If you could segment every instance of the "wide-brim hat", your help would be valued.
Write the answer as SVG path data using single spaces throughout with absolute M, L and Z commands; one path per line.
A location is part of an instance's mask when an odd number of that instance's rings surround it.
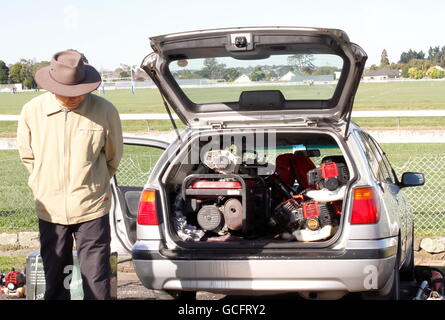
M 34 76 L 36 83 L 42 88 L 61 96 L 71 97 L 80 96 L 91 92 L 97 89 L 101 82 L 101 77 L 98 71 L 92 66 L 83 62 L 81 55 L 77 52 L 68 50 L 56 53 L 53 57 L 49 66 L 39 69 Z

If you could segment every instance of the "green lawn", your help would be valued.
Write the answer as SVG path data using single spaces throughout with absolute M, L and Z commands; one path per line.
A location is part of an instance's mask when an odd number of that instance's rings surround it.
M 360 84 L 355 101 L 354 110 L 408 110 L 421 109 L 426 110 L 445 109 L 445 81 L 420 81 L 414 82 L 364 83 Z M 130 90 L 108 90 L 104 96 L 117 107 L 120 113 L 165 113 L 161 98 L 157 89 L 137 89 L 135 95 L 131 95 Z M 360 126 L 369 128 L 380 127 L 429 127 L 445 127 L 445 119 L 441 117 L 403 118 L 398 119 L 394 118 L 358 118 L 354 119 Z M 201 88 L 185 89 L 194 102 L 202 102 L 227 98 L 238 96 L 241 91 L 249 88 L 243 87 L 235 88 Z M 19 114 L 22 106 L 28 101 L 43 92 L 26 92 L 13 95 L 9 93 L 0 93 L 0 114 Z M 168 130 L 172 128 L 168 120 L 136 120 L 122 122 L 124 132 L 131 132 L 153 130 Z M 17 122 L 0 122 L 0 136 L 12 136 L 16 134 Z M 306 90 L 309 95 L 316 86 L 298 86 L 294 87 L 282 86 L 284 94 L 292 95 L 293 91 Z M 274 86 L 255 87 L 255 89 L 278 89 Z M 180 121 L 176 122 L 181 126 Z
M 423 81 L 413 82 L 368 83 L 361 83 L 359 87 L 355 101 L 354 110 L 400 110 L 423 109 L 445 109 L 445 81 Z M 133 97 L 128 89 L 106 91 L 105 97 L 118 107 L 119 113 L 161 113 L 165 112 L 160 95 L 157 89 L 137 89 Z M 238 87 L 234 88 L 202 88 L 186 89 L 192 100 L 196 102 L 215 101 L 229 99 L 234 96 L 238 96 L 242 90 L 247 90 L 247 87 Z M 43 92 L 25 92 L 13 95 L 9 93 L 0 93 L 0 114 L 18 114 L 25 103 Z M 285 95 L 287 91 L 306 90 L 308 94 L 318 86 L 263 86 L 254 89 L 282 89 Z
M 15 231 L 36 230 L 37 226 L 37 219 L 34 207 L 34 201 L 33 196 L 27 184 L 28 174 L 24 167 L 19 161 L 18 150 L 0 150 L 0 232 L 13 230 Z M 124 151 L 124 155 L 119 167 L 116 177 L 119 185 L 126 186 L 142 186 L 146 183 L 150 170 L 156 163 L 163 150 L 155 148 L 136 146 L 125 146 Z
M 34 210 L 34 202 L 32 194 L 27 185 L 28 174 L 24 167 L 19 161 L 18 150 L 0 150 L 0 230 L 8 226 L 12 229 L 21 230 L 29 230 L 35 228 L 37 221 Z
M 414 213 L 416 235 L 421 236 L 441 236 L 445 235 L 445 199 L 443 195 L 445 192 L 445 148 L 444 144 L 383 144 L 381 145 L 387 154 L 399 178 L 403 172 L 411 171 L 424 173 L 425 179 L 425 185 L 418 187 L 401 189 L 405 196 Z
M 24 255 L 19 254 L 19 255 L 0 256 L 0 272 L 5 273 L 9 272 L 13 268 L 14 268 L 18 271 L 22 271 L 25 269 L 26 261 L 26 256 Z
M 118 109 L 120 113 L 163 113 L 165 112 L 159 92 L 157 89 L 140 89 L 136 90 L 134 97 L 129 90 L 112 90 L 106 91 L 104 97 L 113 103 Z M 5 93 L 0 93 L 0 114 L 19 114 L 22 107 L 26 102 L 45 92 L 22 92 L 17 94 Z M 100 95 L 97 91 L 93 93 Z
M 432 109 L 445 109 L 445 81 L 410 81 L 406 82 L 374 83 L 360 83 L 355 100 L 354 110 L 399 110 Z
M 432 143 L 420 144 L 412 143 L 400 144 L 384 143 L 380 144 L 382 148 L 385 152 L 392 163 L 405 162 L 411 158 L 417 157 L 430 156 L 434 157 L 440 155 L 445 155 L 445 148 L 444 144 L 438 143 Z

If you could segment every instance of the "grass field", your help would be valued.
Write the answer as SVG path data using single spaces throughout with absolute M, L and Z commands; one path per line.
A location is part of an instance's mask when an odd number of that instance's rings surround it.
M 367 83 L 361 83 L 359 87 L 355 101 L 354 110 L 386 110 L 445 109 L 445 81 L 411 81 L 409 82 Z M 133 97 L 129 90 L 110 90 L 106 92 L 105 97 L 118 107 L 119 113 L 160 113 L 165 112 L 160 95 L 157 89 L 137 89 Z M 192 100 L 198 103 L 209 101 L 223 101 L 239 95 L 241 91 L 249 89 L 245 87 L 235 88 L 202 88 L 186 89 Z M 0 93 L 0 114 L 18 114 L 25 103 L 43 92 L 26 92 L 16 94 Z M 313 90 L 318 86 L 286 86 L 280 87 L 274 86 L 254 87 L 259 90 L 274 89 L 281 88 L 286 96 L 286 91 L 297 90 L 303 90 L 308 91 Z M 308 92 L 308 96 L 314 95 Z
M 445 109 L 445 81 L 420 81 L 418 82 L 361 83 L 355 101 L 354 110 L 411 110 L 420 109 L 424 110 Z M 104 96 L 117 107 L 120 113 L 165 113 L 160 95 L 157 89 L 137 89 L 135 95 L 131 95 L 130 90 L 108 90 Z M 402 118 L 398 120 L 394 118 L 360 118 L 354 119 L 361 127 L 397 127 L 400 123 L 400 127 L 445 127 L 445 119 L 442 117 Z M 202 88 L 186 89 L 193 101 L 200 102 L 210 101 L 238 96 L 241 91 L 247 89 L 245 86 L 236 88 Z M 43 92 L 24 92 L 19 94 L 0 93 L 0 114 L 19 114 L 22 106 L 28 101 Z M 123 130 L 126 132 L 147 131 L 148 128 L 152 130 L 171 130 L 171 122 L 161 120 L 135 120 L 133 121 L 122 121 Z M 0 136 L 10 136 L 16 134 L 17 122 L 0 122 Z M 308 94 L 316 87 L 297 86 L 297 88 L 287 86 L 282 88 L 284 93 L 293 90 L 308 90 Z M 255 89 L 277 89 L 277 87 L 257 87 Z M 181 122 L 177 121 L 180 127 Z
M 24 270 L 26 262 L 26 256 L 21 254 L 17 255 L 14 255 L 0 256 L 0 272 L 6 273 L 10 271 L 13 267 L 14 268 L 21 271 Z

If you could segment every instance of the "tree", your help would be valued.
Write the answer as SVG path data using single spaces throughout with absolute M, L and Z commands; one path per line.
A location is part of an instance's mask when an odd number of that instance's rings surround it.
M 177 73 L 176 77 L 179 79 L 198 79 L 200 78 L 200 74 L 195 71 L 190 71 L 192 70 L 184 69 L 186 70 L 181 70 Z
M 130 78 L 132 73 L 132 68 L 134 71 L 135 66 L 132 66 L 120 63 L 120 67 L 116 68 L 114 72 L 118 74 L 120 78 Z
M 35 74 L 38 70 L 42 68 L 50 65 L 50 62 L 48 61 L 40 61 L 42 62 L 34 63 L 32 66 L 33 75 L 35 75 Z
M 49 64 L 49 62 L 43 62 L 37 63 L 33 60 L 20 59 L 20 62 L 16 63 L 12 65 L 9 72 L 10 78 L 13 83 L 22 83 L 23 86 L 29 89 L 37 88 L 37 84 L 34 80 L 34 75 L 36 70 L 42 66 Z
M 215 58 L 206 58 L 203 63 L 203 67 L 200 72 L 201 77 L 209 79 L 222 79 L 224 74 L 225 66 L 225 64 L 219 64 Z
M 298 54 L 290 56 L 289 56 L 287 60 L 289 65 L 293 67 L 293 71 L 297 71 L 301 73 L 305 72 L 308 73 L 313 73 L 316 68 L 314 64 L 312 62 L 314 58 L 312 54 Z
M 402 65 L 400 64 L 392 63 L 389 65 L 390 69 L 397 69 L 397 70 L 401 69 Z
M 336 67 L 330 66 L 320 66 L 315 70 L 313 74 L 316 75 L 333 75 L 335 72 L 342 71 Z
M 417 52 L 411 49 L 410 48 L 408 52 L 404 52 L 402 53 L 400 58 L 399 63 L 408 63 L 413 59 L 421 59 L 421 60 L 425 58 L 425 53 L 422 51 Z
M 288 72 L 293 70 L 292 66 L 284 65 L 283 66 L 279 66 L 277 69 L 278 76 L 280 77 L 288 73 Z
M 441 48 L 439 46 L 433 47 L 435 48 L 430 47 L 428 51 L 428 60 L 429 60 L 435 64 L 438 65 L 445 65 L 445 46 Z
M 24 68 L 23 64 L 19 63 L 16 63 L 12 65 L 9 72 L 10 78 L 12 83 L 21 83 L 23 80 L 23 75 L 22 77 L 23 72 L 22 69 Z
M 8 83 L 9 77 L 9 69 L 6 65 L 4 61 L 0 60 L 0 84 L 4 84 Z
M 29 76 L 25 78 L 22 83 L 24 87 L 29 89 L 33 89 L 37 87 L 37 83 L 35 82 L 34 78 L 35 77 Z
M 273 70 L 272 70 L 266 73 L 266 80 L 277 79 L 278 77 L 277 73 Z
M 388 55 L 386 49 L 383 49 L 382 53 L 381 54 L 380 67 L 384 67 L 389 65 L 390 63 L 388 57 Z
M 242 74 L 238 69 L 234 68 L 227 68 L 229 69 L 225 69 L 224 73 L 223 78 L 224 79 L 229 82 L 232 82 L 238 78 Z
M 253 70 L 249 75 L 249 79 L 252 81 L 260 81 L 265 79 L 266 77 L 266 73 L 263 71 L 262 71 L 261 67 L 258 66 L 253 69 Z
M 432 79 L 436 79 L 443 78 L 445 77 L 445 71 L 437 69 L 436 67 L 431 67 L 427 70 L 426 75 L 426 76 Z
M 426 74 L 426 72 L 432 65 L 431 61 L 427 60 L 419 59 L 412 59 L 402 67 L 402 74 L 401 72 L 402 77 L 408 77 L 413 78 L 409 71 L 410 68 L 415 68 L 421 71 L 423 74 L 421 78 Z
M 416 67 L 412 67 L 408 69 L 408 74 L 409 78 L 416 79 L 420 79 L 424 77 L 425 76 L 425 72 L 422 70 Z
M 131 73 L 130 73 L 127 71 L 123 70 L 119 72 L 119 77 L 122 78 L 129 78 L 131 77 Z

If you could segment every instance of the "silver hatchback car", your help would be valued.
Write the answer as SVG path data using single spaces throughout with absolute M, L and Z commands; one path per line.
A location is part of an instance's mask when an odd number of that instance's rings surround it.
M 151 146 L 154 151 L 145 153 L 147 157 L 157 155 L 157 160 L 144 186 L 122 186 L 116 178 L 112 185 L 115 198 L 111 217 L 115 223 L 115 231 L 124 246 L 131 248 L 135 269 L 143 285 L 155 291 L 160 298 L 191 298 L 199 291 L 250 295 L 295 292 L 308 299 L 338 299 L 351 292 L 359 292 L 369 296 L 398 298 L 400 278 L 413 276 L 413 218 L 403 196 L 402 188 L 422 185 L 425 179 L 421 173 L 407 172 L 398 179 L 384 152 L 374 139 L 350 119 L 354 98 L 367 58 L 366 53 L 341 30 L 287 27 L 262 27 L 209 30 L 166 35 L 151 38 L 152 53 L 146 57 L 141 65 L 159 89 L 169 115 L 171 107 L 187 127 L 180 133 L 172 119 L 178 136 L 172 144 L 141 138 L 127 139 L 129 144 Z

